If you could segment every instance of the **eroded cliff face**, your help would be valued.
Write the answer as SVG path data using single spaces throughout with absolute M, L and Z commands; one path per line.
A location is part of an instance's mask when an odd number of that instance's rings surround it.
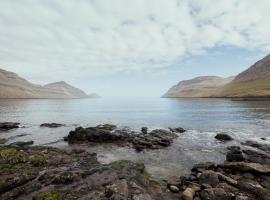
M 44 86 L 34 84 L 22 78 L 16 74 L 15 73 L 0 69 L 0 98 L 49 98 L 47 99 L 54 98 L 86 98 L 89 96 L 81 90 L 70 85 L 62 81 L 63 82 L 58 82 L 49 84 Z

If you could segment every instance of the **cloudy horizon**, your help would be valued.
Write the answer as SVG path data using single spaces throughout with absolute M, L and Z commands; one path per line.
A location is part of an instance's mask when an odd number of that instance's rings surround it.
M 17 1 L 1 0 L 0 5 L 0 68 L 14 72 L 33 82 L 41 84 L 63 80 L 68 82 L 84 90 L 89 93 L 94 92 L 104 96 L 160 96 L 170 87 L 181 80 L 205 75 L 228 76 L 235 75 L 269 53 L 270 45 L 269 23 L 270 19 L 270 1 L 264 0 L 257 2 L 253 0 L 220 0 L 215 2 L 208 0 L 137 0 L 130 2 L 123 0 L 85 0 L 57 1 L 25 0 Z

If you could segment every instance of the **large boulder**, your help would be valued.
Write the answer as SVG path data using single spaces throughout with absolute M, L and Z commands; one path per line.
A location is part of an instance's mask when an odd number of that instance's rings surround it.
M 230 146 L 232 147 L 228 147 L 228 151 L 229 150 L 226 156 L 226 160 L 229 162 L 233 162 L 244 161 L 245 159 L 243 154 L 239 146 Z
M 89 142 L 95 142 L 97 143 L 108 142 L 123 141 L 129 138 L 131 136 L 125 131 L 120 131 L 122 130 L 115 131 L 113 127 L 108 125 L 102 126 L 103 125 L 99 125 L 95 127 L 92 127 L 85 128 L 79 127 L 74 130 L 75 131 L 70 131 L 69 135 L 65 138 L 65 140 L 71 142 L 71 143 L 80 141 Z
M 215 137 L 215 139 L 222 141 L 230 141 L 234 139 L 229 135 L 225 133 L 218 133 Z
M 8 130 L 12 129 L 19 128 L 20 123 L 14 122 L 16 123 L 12 122 L 0 122 L 0 130 Z

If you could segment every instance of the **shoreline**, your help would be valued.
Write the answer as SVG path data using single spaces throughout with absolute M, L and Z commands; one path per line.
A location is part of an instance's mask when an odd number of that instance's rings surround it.
M 136 141 L 145 148 L 160 148 L 160 151 L 165 151 L 169 147 L 155 146 L 151 146 L 149 143 L 145 144 L 147 138 L 156 146 L 160 138 L 159 134 L 164 132 L 149 132 L 143 127 L 141 135 L 129 137 L 126 129 L 118 129 L 113 125 L 106 124 L 93 127 L 76 129 L 68 135 L 76 147 L 64 150 L 58 148 L 39 146 L 31 146 L 33 142 L 19 142 L 7 145 L 0 146 L 0 181 L 0 195 L 1 199 L 34 199 L 36 200 L 49 199 L 53 197 L 57 200 L 66 199 L 78 199 L 82 198 L 95 199 L 135 199 L 133 200 L 150 199 L 192 199 L 196 200 L 235 199 L 239 200 L 246 199 L 256 199 L 269 200 L 270 176 L 270 145 L 251 141 L 242 142 L 242 147 L 235 146 L 227 147 L 226 159 L 224 164 L 211 162 L 195 164 L 191 169 L 190 175 L 178 177 L 181 175 L 176 174 L 163 180 L 159 177 L 150 175 L 145 168 L 143 163 L 125 160 L 120 160 L 102 164 L 98 161 L 97 154 L 92 152 L 90 153 L 82 148 L 82 144 L 102 146 L 100 139 L 107 139 L 106 145 L 119 145 L 118 140 L 123 141 L 120 145 L 125 146 L 124 141 L 132 145 L 131 141 Z M 233 139 L 225 134 L 217 134 L 216 139 L 225 142 Z M 181 132 L 179 136 L 183 133 L 184 129 L 179 128 L 175 129 L 169 129 L 172 133 L 177 130 Z M 94 187 L 89 190 L 81 190 L 81 187 L 85 188 Z M 89 187 L 95 181 L 97 185 Z M 51 124 L 54 127 L 61 124 Z M 163 133 L 171 135 L 168 131 Z M 170 146 L 172 143 L 166 143 Z M 75 140 L 79 140 L 78 144 Z

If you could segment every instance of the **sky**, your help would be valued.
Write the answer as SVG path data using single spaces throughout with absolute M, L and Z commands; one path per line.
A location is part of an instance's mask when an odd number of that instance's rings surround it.
M 32 82 L 42 84 L 62 80 L 82 89 L 88 93 L 97 93 L 102 96 L 160 96 L 164 93 L 173 85 L 182 80 L 193 78 L 197 76 L 212 75 L 225 77 L 235 75 L 244 70 L 270 52 L 270 0 L 140 0 L 19 0 L 0 0 L 0 68 L 12 71 Z

